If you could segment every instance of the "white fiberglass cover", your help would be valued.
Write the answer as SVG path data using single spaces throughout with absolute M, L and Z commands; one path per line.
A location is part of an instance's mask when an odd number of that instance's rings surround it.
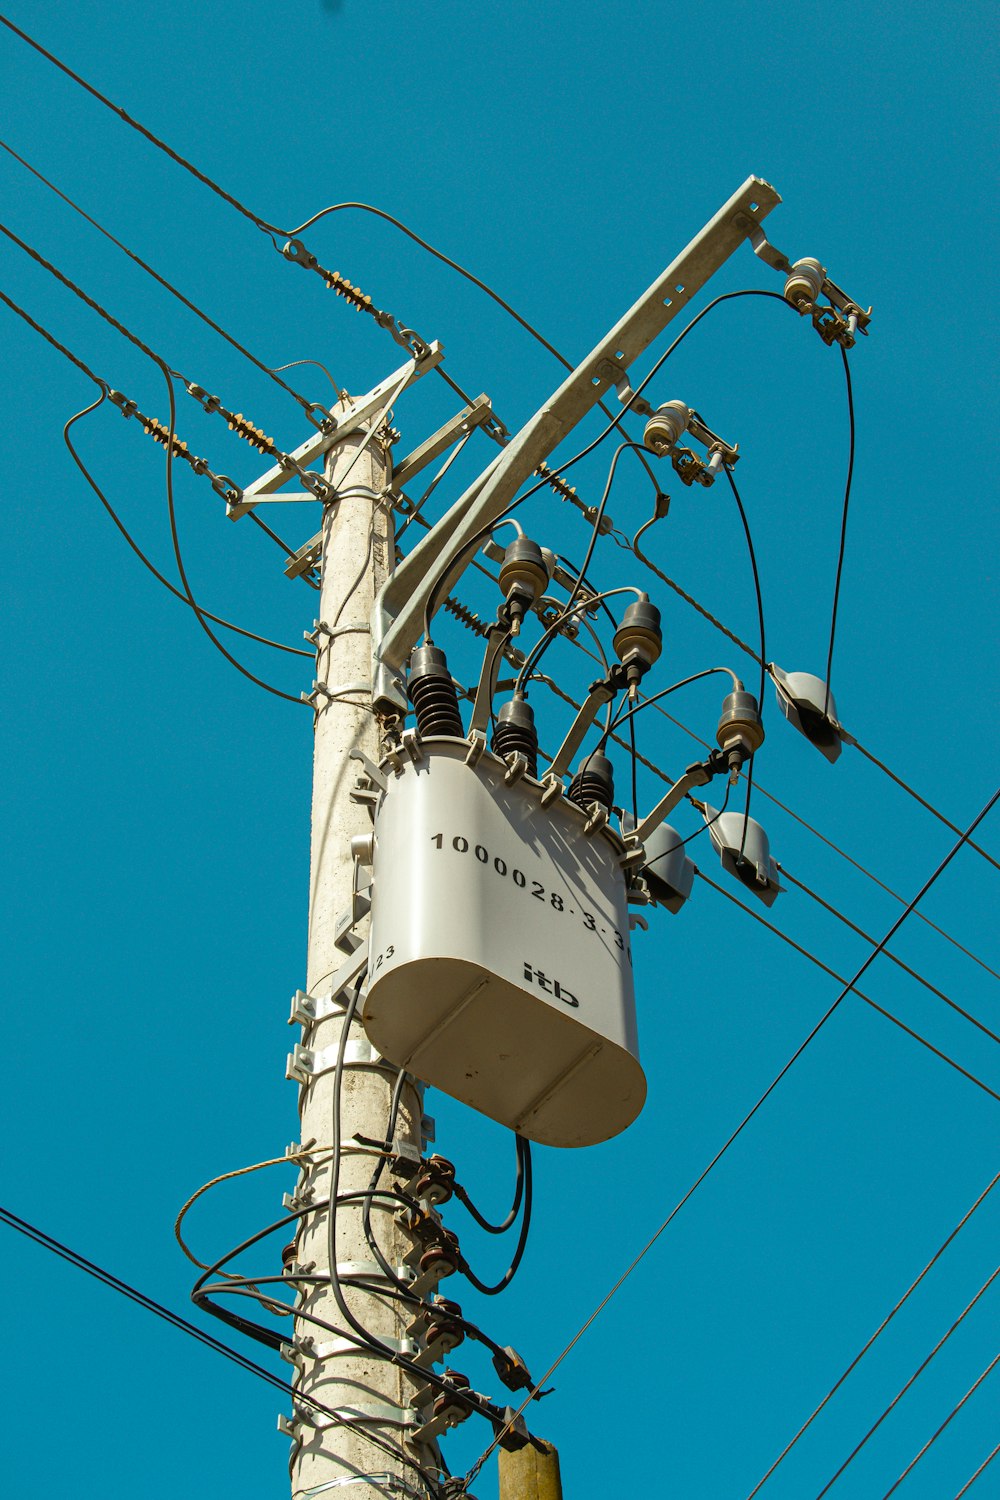
M 527 777 L 507 787 L 503 762 L 486 752 L 474 767 L 466 763 L 467 743 L 442 738 L 425 742 L 419 762 L 401 761 L 376 812 L 370 964 L 363 1023 L 372 1042 L 387 1059 L 532 1140 L 561 1147 L 593 1144 L 619 1133 L 638 1115 L 646 1096 L 645 1078 L 638 1061 L 628 917 L 620 845 L 611 832 L 583 833 L 588 814 L 561 799 L 542 808 L 540 785 Z

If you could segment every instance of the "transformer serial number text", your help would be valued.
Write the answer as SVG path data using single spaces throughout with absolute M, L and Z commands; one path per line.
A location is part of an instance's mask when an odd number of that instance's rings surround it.
M 527 877 L 519 868 L 511 866 L 499 855 L 493 855 L 481 844 L 470 845 L 469 840 L 461 835 L 455 835 L 449 841 L 445 834 L 437 833 L 431 836 L 431 842 L 436 849 L 443 852 L 451 851 L 458 855 L 471 855 L 479 864 L 501 878 L 509 878 L 517 888 L 546 905 L 556 912 L 580 918 L 585 929 L 613 941 L 616 947 L 625 954 L 630 965 L 632 961 L 631 950 L 622 933 L 615 926 L 605 928 L 594 914 L 568 906 L 560 892 L 547 890 L 541 881 Z

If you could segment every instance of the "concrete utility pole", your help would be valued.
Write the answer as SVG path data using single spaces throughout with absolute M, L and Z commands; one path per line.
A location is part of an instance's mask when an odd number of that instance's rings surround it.
M 515 1452 L 501 1450 L 499 1456 L 499 1474 L 500 1500 L 563 1500 L 558 1452 L 551 1444 L 537 1441 Z
M 349 756 L 357 749 L 378 761 L 378 726 L 371 712 L 369 619 L 375 595 L 393 565 L 392 511 L 380 500 L 391 471 L 391 456 L 379 439 L 356 431 L 334 445 L 327 455 L 326 476 L 339 493 L 324 509 L 317 677 L 335 696 L 316 699 L 307 990 L 320 1004 L 331 992 L 331 979 L 350 957 L 336 942 L 336 918 L 352 906 L 351 838 L 371 833 L 370 815 L 349 797 L 361 766 Z M 300 1352 L 295 1384 L 301 1391 L 364 1424 L 360 1432 L 296 1404 L 290 1470 L 294 1500 L 325 1493 L 345 1499 L 422 1494 L 413 1470 L 366 1441 L 366 1431 L 414 1453 L 396 1413 L 413 1406 L 414 1380 L 383 1358 L 302 1318 L 295 1319 L 295 1338 Z M 338 1195 L 361 1193 L 367 1188 L 379 1155 L 353 1141 L 355 1134 L 383 1141 L 397 1069 L 373 1063 L 359 1018 L 350 1031 L 343 1072 Z M 305 1030 L 302 1043 L 313 1053 L 316 1070 L 300 1088 L 301 1142 L 330 1145 L 334 1110 L 334 1066 L 343 1023 L 343 1005 L 334 1002 L 328 1013 Z M 382 1341 L 397 1347 L 412 1313 L 403 1303 L 348 1287 L 342 1293 L 353 1314 Z M 292 1269 L 329 1278 L 328 1210 L 322 1209 L 301 1219 Z M 364 1263 L 366 1280 L 381 1279 L 363 1233 L 361 1201 L 343 1205 L 336 1222 L 337 1264 Z M 390 1265 L 397 1266 L 412 1245 L 388 1205 L 374 1201 L 372 1225 Z M 345 1323 L 328 1279 L 319 1284 L 301 1283 L 300 1308 L 340 1330 Z M 301 1201 L 323 1204 L 330 1198 L 333 1162 L 306 1158 L 297 1192 Z M 405 1088 L 394 1137 L 420 1151 L 421 1103 L 416 1089 Z M 357 929 L 364 938 L 367 919 Z M 387 1172 L 381 1186 L 392 1186 Z

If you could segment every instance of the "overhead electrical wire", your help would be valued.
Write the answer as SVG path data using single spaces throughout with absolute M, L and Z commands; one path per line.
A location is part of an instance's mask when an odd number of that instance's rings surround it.
M 70 428 L 77 420 L 99 406 L 109 393 L 108 383 L 98 376 L 78 357 L 4 292 L 0 289 L 0 300 L 95 384 L 101 392 L 99 400 L 75 414 L 64 427 L 64 438 L 74 460 L 102 502 L 124 538 L 145 566 L 177 597 L 188 603 L 187 598 L 173 587 L 153 565 L 137 545 L 83 464 L 67 435 Z M 206 617 L 234 632 L 289 653 L 307 656 L 311 654 L 258 635 L 205 611 Z M 268 528 L 264 529 L 285 548 L 283 544 Z
M 956 1494 L 955 1500 L 961 1500 L 968 1492 L 974 1483 L 978 1480 L 989 1465 L 1000 1453 L 1000 1443 L 998 1443 L 985 1458 L 979 1466 Z
M 179 538 L 173 487 L 173 467 L 176 402 L 173 383 L 169 369 L 157 356 L 153 356 L 160 368 L 166 384 L 169 404 L 169 423 L 166 450 L 166 493 L 171 536 L 176 563 L 184 592 L 198 622 L 209 639 L 228 662 L 247 679 L 273 696 L 297 705 L 308 707 L 304 700 L 272 685 L 252 672 L 233 656 L 213 632 L 191 589 L 183 559 Z
M 96 401 L 74 414 L 66 423 L 63 430 L 64 441 L 75 463 L 133 553 L 155 578 L 176 598 L 190 608 L 190 599 L 159 571 L 135 540 L 81 458 L 69 435 L 71 429 L 77 421 L 97 409 L 107 397 L 107 389 L 103 389 Z M 312 659 L 314 653 L 273 640 L 239 626 L 207 610 L 201 610 L 206 618 L 235 633 L 286 653 Z
M 325 417 L 329 414 L 321 404 L 312 402 L 279 377 L 278 368 L 268 366 L 187 297 L 135 252 L 118 239 L 99 222 L 8 144 L 0 138 L 0 148 L 18 162 L 182 304 L 293 398 L 303 409 L 307 417 L 316 426 L 313 413 L 319 410 Z
M 178 153 L 174 152 L 164 143 L 147 131 L 117 106 L 113 105 L 111 101 L 87 84 L 76 74 L 69 69 L 51 54 L 42 48 L 23 32 L 18 28 L 14 26 L 4 17 L 0 17 L 4 24 L 14 31 L 31 45 L 59 67 L 96 97 L 104 103 L 128 123 L 145 135 L 155 144 L 162 149 L 175 160 L 193 173 L 197 177 L 207 185 L 217 192 L 247 217 L 251 219 L 258 227 L 264 229 L 265 232 L 270 232 L 275 226 L 269 226 L 263 221 L 259 219 L 248 210 L 245 209 L 237 200 L 213 183 L 182 157 Z M 892 773 L 872 756 L 866 752 L 862 752 L 868 754 L 868 758 L 885 771 L 905 790 L 915 797 L 919 801 L 930 811 L 944 822 L 949 822 L 939 812 L 917 794 L 903 782 Z M 518 321 L 523 321 L 508 305 L 502 302 L 502 299 L 497 298 L 483 283 L 479 283 L 477 278 L 473 278 L 460 267 L 456 265 L 456 269 L 469 276 L 469 280 L 473 280 L 491 295 L 505 307 L 514 316 L 518 318 Z M 830 651 L 832 658 L 833 642 L 833 637 L 836 619 L 836 592 L 835 595 L 835 600 L 833 626 L 831 630 L 831 640 Z M 424 244 L 425 248 L 430 249 L 431 253 L 440 254 L 434 251 L 432 247 L 426 245 L 426 242 L 419 241 L 419 237 L 411 234 L 411 237 L 418 240 L 418 242 Z M 189 597 L 189 602 L 192 608 L 198 613 L 198 608 L 193 599 Z M 391 220 L 406 232 L 410 234 L 410 231 L 405 230 L 405 226 L 399 225 L 397 220 Z M 837 588 L 839 592 L 839 584 L 840 566 L 838 563 L 838 579 Z M 829 691 L 829 683 L 830 671 L 828 665 L 827 682 Z M 948 824 L 954 831 L 958 831 L 956 825 Z M 172 455 L 168 448 L 168 469 L 170 459 Z M 844 524 L 846 527 L 846 500 L 845 503 L 845 511 Z M 439 255 L 440 259 L 447 260 L 447 258 Z M 391 219 L 390 215 L 382 215 L 385 217 Z M 381 211 L 375 210 L 371 211 L 378 213 Z M 980 854 L 986 851 L 979 850 Z M 362 207 L 368 207 L 365 205 L 358 205 Z M 450 265 L 455 263 L 448 262 Z M 761 654 L 763 657 L 763 650 Z M 545 346 L 551 348 L 551 346 Z
M 285 1394 L 293 1396 L 318 1413 L 329 1417 L 365 1437 L 384 1452 L 395 1458 L 402 1457 L 424 1482 L 436 1489 L 437 1482 L 425 1468 L 371 1432 L 365 1424 L 334 1411 L 314 1398 L 298 1391 L 289 1383 L 154 1299 L 8 1209 L 0 1205 L 0 1221 L 37 1244 L 168 1323 Z
M 991 1274 L 906 1382 L 831 1477 L 817 1494 L 816 1500 L 822 1500 L 874 1434 L 942 1348 L 1000 1274 L 1000 1265 Z
M 149 141 L 232 206 L 244 217 L 269 236 L 277 249 L 274 235 L 287 233 L 256 214 L 152 132 L 138 122 L 121 107 L 116 104 L 4 15 L 0 14 L 0 22 L 32 48 Z M 920 794 L 851 736 L 849 742 L 877 767 L 890 777 L 896 784 L 953 832 L 960 833 L 960 828 L 924 798 Z M 785 301 L 781 294 L 763 289 L 749 289 L 745 291 L 724 294 L 703 309 L 653 368 L 639 387 L 640 391 L 662 365 L 663 361 L 704 314 L 721 301 L 735 296 L 752 294 L 767 296 Z M 1000 862 L 971 840 L 970 846 L 999 870 Z M 712 621 L 737 644 L 754 656 L 754 652 L 717 621 Z M 665 575 L 661 575 L 670 587 L 676 587 Z M 463 268 L 454 263 L 454 268 L 466 274 Z M 541 339 L 536 330 L 528 328 L 533 335 Z M 503 301 L 491 292 L 497 302 Z M 626 537 L 623 544 L 629 545 Z M 514 314 L 521 322 L 520 315 Z M 617 417 L 613 425 L 617 425 Z
M 861 1000 L 993 1098 L 1000 1102 L 1000 1094 L 915 1030 L 886 1008 L 858 989 L 856 985 L 850 985 L 851 991 Z M 764 927 L 839 983 L 845 983 L 843 976 L 790 936 L 740 900 L 731 892 L 718 884 L 700 870 L 696 870 L 698 877 Z
M 901 905 L 906 906 L 906 899 L 761 784 L 758 779 L 754 785 L 759 792 Z M 715 671 L 732 673 L 732 669 L 719 667 L 695 674 L 643 700 L 627 712 L 614 717 L 618 724 L 624 724 L 632 713 L 636 713 L 647 706 L 653 707 L 705 749 L 710 749 L 709 743 L 676 718 L 665 711 L 658 700 L 683 686 Z M 1000 973 L 922 912 L 917 910 L 911 913 L 995 979 L 1000 979 Z M 533 680 L 538 680 L 570 707 L 579 712 L 581 704 L 544 674 L 533 675 Z M 673 781 L 660 766 L 637 752 L 636 760 L 660 780 L 671 786 Z M 622 749 L 632 753 L 630 745 L 613 732 L 615 724 L 609 717 L 608 734 Z M 565 637 L 574 646 L 590 655 L 578 640 Z M 851 926 L 850 920 L 843 915 L 843 920 Z M 921 983 L 928 983 L 921 974 Z M 457 617 L 466 623 L 461 614 Z
M 1000 1044 L 1000 1037 L 974 1016 L 960 1006 L 942 991 L 895 954 L 884 948 L 883 955 L 977 1028 L 994 1042 Z M 779 861 L 778 868 L 788 881 L 866 942 L 873 945 L 877 941 L 837 908 L 788 871 Z
M 165 362 L 97 303 L 30 247 L 25 246 L 28 253 L 110 323 L 161 368 L 165 368 Z M 5 304 L 97 385 L 111 395 L 109 384 L 94 374 L 84 362 L 75 355 L 7 295 L 0 292 L 0 296 Z M 256 511 L 250 511 L 250 519 L 291 559 L 296 553 L 257 515 Z M 8 233 L 1 224 L 0 231 Z
M 0 23 L 17 36 L 127 124 L 228 203 L 247 219 L 273 239 L 274 234 L 282 234 L 281 230 L 269 225 L 185 158 L 110 99 L 3 14 L 0 14 Z
M 993 1358 L 965 1394 L 952 1409 L 932 1435 L 885 1493 L 883 1500 L 888 1500 L 945 1430 L 954 1418 L 959 1413 L 1000 1361 L 1000 1352 Z
M 1000 1181 L 999 1171 L 985 1187 L 919 1273 L 835 1382 L 823 1398 L 747 1496 L 745 1500 L 752 1500 L 788 1455 L 898 1313 L 964 1227 Z
M 843 730 L 844 741 L 885 774 L 908 795 L 952 832 L 960 833 L 961 829 L 944 814 L 863 745 L 853 733 Z M 644 553 L 629 546 L 640 561 L 733 643 L 759 664 L 761 659 L 759 653 L 721 622 L 671 579 Z M 969 840 L 969 847 L 1000 871 L 1000 862 L 976 841 Z
M 557 1357 L 508 1423 L 506 1429 L 510 1428 L 541 1386 L 545 1384 L 651 1249 L 741 1134 L 795 1063 L 823 1028 L 881 951 L 903 924 L 910 912 L 923 898 L 940 877 L 962 847 L 1000 798 L 999 786 L 974 819 L 892 925 L 878 945 L 850 979 L 727 1139 Z M 482 1453 L 463 1477 L 462 1492 L 467 1492 L 469 1486 L 499 1442 L 501 1437 L 495 1436 L 493 1441 Z

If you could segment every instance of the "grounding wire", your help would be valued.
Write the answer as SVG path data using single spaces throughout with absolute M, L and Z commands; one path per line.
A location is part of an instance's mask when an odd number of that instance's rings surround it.
M 962 1229 L 1000 1180 L 998 1172 L 986 1186 L 893 1307 L 849 1364 L 830 1389 L 747 1496 L 746 1500 L 753 1499 L 818 1416 L 927 1275 Z
M 1000 1265 L 991 1274 L 928 1355 L 924 1359 L 852 1451 L 818 1493 L 816 1500 L 822 1500 L 835 1483 L 908 1391 L 987 1290 L 1000 1273 Z
M 64 441 L 75 463 L 107 512 L 116 527 L 134 554 L 155 578 L 176 598 L 190 608 L 190 602 L 186 595 L 167 579 L 156 567 L 139 546 L 80 457 L 69 435 L 71 427 L 81 418 L 96 410 L 107 397 L 107 389 L 102 387 L 102 392 L 95 402 L 74 414 L 66 423 L 63 430 Z M 275 641 L 239 626 L 203 609 L 206 618 L 235 633 L 290 654 L 311 658 L 313 653 Z
M 1000 1037 L 896 955 L 885 948 L 882 955 L 895 964 L 996 1043 L 1000 1044 Z M 779 861 L 777 867 L 789 882 L 869 944 L 874 944 L 876 940 L 837 908 L 788 871 Z
M 887 1500 L 897 1490 L 899 1486 L 959 1412 L 1000 1361 L 1000 1353 L 997 1353 L 965 1394 L 952 1409 L 932 1435 L 886 1492 L 882 1500 Z
M 986 1457 L 975 1471 L 956 1494 L 955 1500 L 962 1500 L 975 1482 L 982 1474 L 988 1466 L 1000 1453 L 1000 1443 L 998 1443 Z
M 311 422 L 316 425 L 313 415 L 315 411 L 321 411 L 325 419 L 328 415 L 327 410 L 318 403 L 311 402 L 279 377 L 278 367 L 269 367 L 209 316 L 136 253 L 116 237 L 7 143 L 0 138 L 0 148 L 11 156 L 85 220 L 209 327 L 290 395 L 300 405 Z
M 1000 1094 L 994 1090 L 898 1017 L 855 986 L 851 985 L 852 992 L 872 1009 L 879 1013 L 990 1096 L 1000 1102 Z M 768 930 L 839 983 L 844 983 L 843 977 L 812 952 L 702 872 L 696 869 L 696 873 L 702 880 Z
M 855 418 L 852 385 L 849 362 L 846 349 L 839 345 L 845 377 L 849 420 L 849 455 L 842 514 L 840 537 L 831 618 L 830 636 L 826 672 L 826 685 L 823 712 L 824 719 L 828 715 L 831 692 L 832 666 L 842 574 L 845 555 L 848 516 L 855 456 Z
M 504 1432 L 510 1428 L 541 1386 L 548 1380 L 655 1244 L 755 1116 L 784 1077 L 826 1024 L 874 961 L 881 949 L 899 929 L 912 911 L 937 881 L 975 829 L 1000 799 L 999 786 L 889 929 L 878 946 L 866 959 L 810 1031 L 727 1139 L 581 1326 L 505 1426 Z M 463 1492 L 467 1489 L 499 1442 L 498 1434 L 463 1477 Z
M 333 1411 L 313 1398 L 297 1391 L 293 1386 L 229 1345 L 213 1336 L 149 1296 L 1 1205 L 0 1220 L 34 1242 L 155 1315 L 279 1390 L 300 1400 L 321 1414 L 333 1417 L 343 1425 L 370 1439 L 373 1444 L 392 1456 L 401 1456 L 394 1448 L 369 1432 L 363 1425 Z M 426 1482 L 435 1484 L 428 1472 L 412 1459 L 407 1458 L 406 1462 Z

